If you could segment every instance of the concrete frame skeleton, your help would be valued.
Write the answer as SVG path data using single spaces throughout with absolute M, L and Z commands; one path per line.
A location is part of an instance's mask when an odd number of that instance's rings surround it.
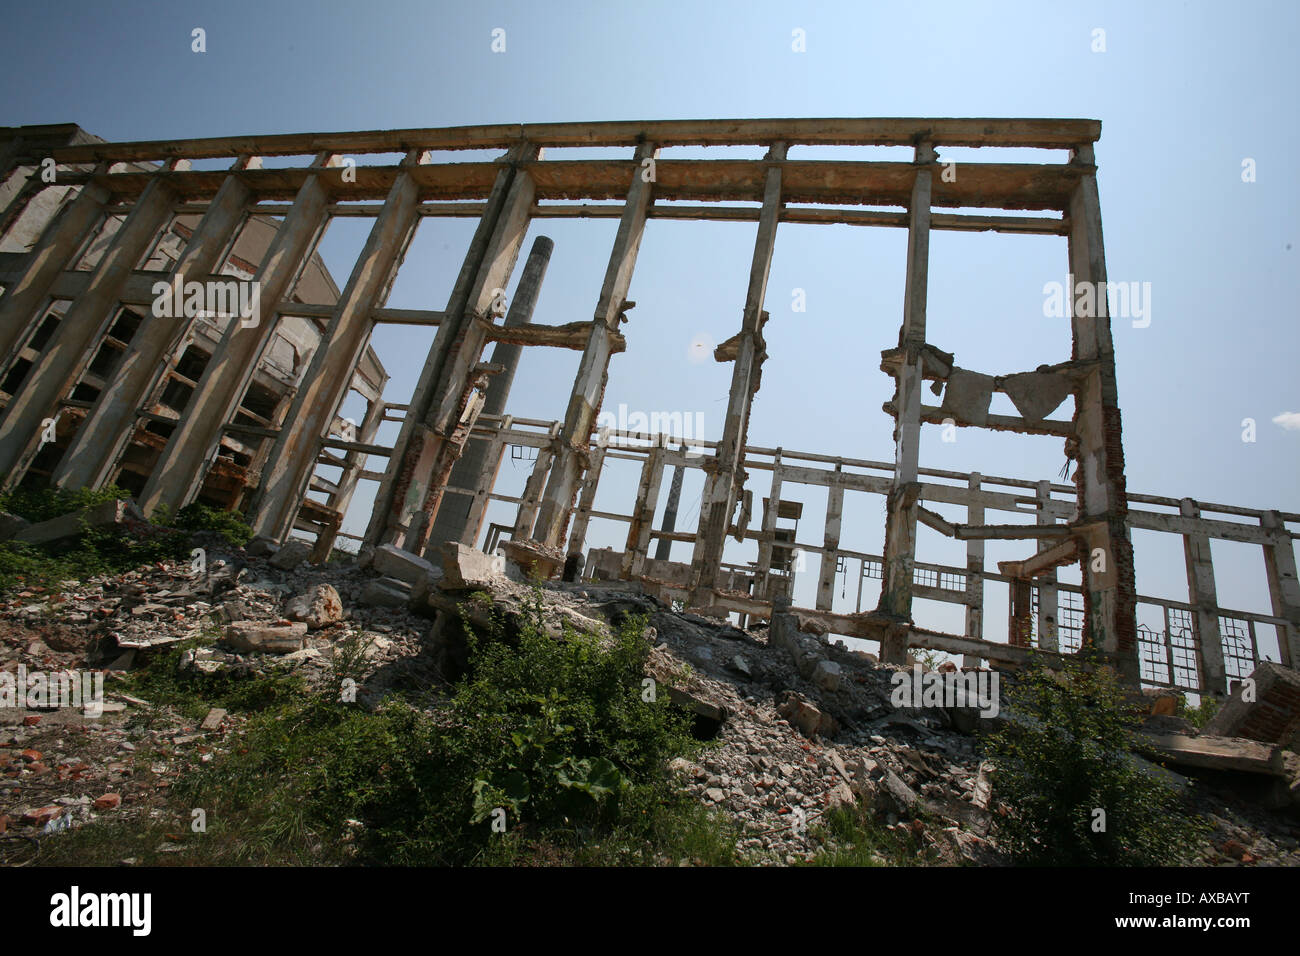
M 726 428 L 700 462 L 662 442 L 618 453 L 650 456 L 621 573 L 653 572 L 647 548 L 683 540 L 694 547 L 686 596 L 701 610 L 764 615 L 775 527 L 753 531 L 732 519 L 750 470 L 773 470 L 772 521 L 783 482 L 831 486 L 837 512 L 846 491 L 870 491 L 887 497 L 886 553 L 875 557 L 840 546 L 838 520 L 828 513 L 822 543 L 798 546 L 823 558 L 816 610 L 846 632 L 881 640 L 884 659 L 899 661 L 908 646 L 943 646 L 976 659 L 1004 660 L 1017 655 L 982 638 L 984 579 L 1039 587 L 1039 644 L 1050 652 L 1055 610 L 1049 571 L 1073 559 L 1082 566 L 1086 638 L 1135 679 L 1138 656 L 1130 526 L 1185 534 L 1205 677 L 1215 693 L 1219 682 L 1208 539 L 1247 540 L 1265 548 L 1274 613 L 1250 618 L 1280 628 L 1280 653 L 1288 663 L 1299 660 L 1300 598 L 1288 515 L 1229 509 L 1258 519 L 1259 526 L 1199 517 L 1196 512 L 1129 512 L 1113 351 L 1103 297 L 1096 316 L 1071 313 L 1073 356 L 1050 372 L 1055 386 L 1068 379 L 1075 406 L 1071 421 L 990 415 L 956 424 L 1061 436 L 1078 462 L 1073 490 L 1031 482 L 1036 525 L 985 525 L 983 511 L 1007 506 L 1007 494 L 987 489 L 1008 480 L 959 475 L 960 487 L 936 487 L 919 464 L 919 428 L 949 415 L 920 401 L 923 382 L 945 382 L 955 366 L 925 338 L 929 232 L 934 229 L 1066 236 L 1074 279 L 1099 285 L 1106 277 L 1093 147 L 1101 124 L 1085 120 L 831 119 L 512 125 L 133 143 L 88 142 L 73 126 L 0 131 L 0 179 L 6 226 L 41 189 L 31 171 L 45 152 L 58 163 L 60 186 L 78 190 L 27 253 L 0 253 L 0 341 L 11 354 L 32 335 L 51 298 L 74 303 L 58 334 L 62 345 L 5 405 L 0 451 L 16 460 L 8 481 L 21 481 L 35 439 L 32 427 L 65 400 L 65 385 L 120 304 L 140 304 L 152 275 L 134 271 L 137 252 L 169 212 L 204 213 L 176 268 L 206 275 L 243 212 L 286 216 L 260 269 L 262 327 L 246 330 L 231 322 L 141 497 L 145 509 L 191 501 L 279 315 L 303 315 L 329 324 L 325 347 L 316 352 L 282 429 L 265 429 L 264 470 L 254 494 L 258 529 L 278 539 L 288 535 L 307 487 L 332 488 L 311 473 L 331 448 L 349 455 L 349 476 L 329 493 L 346 502 L 366 454 L 389 455 L 365 539 L 429 553 L 440 544 L 437 507 L 466 441 L 491 442 L 461 538 L 476 536 L 502 450 L 529 421 L 485 412 L 486 342 L 582 348 L 583 356 L 564 422 L 545 424 L 533 479 L 519 504 L 515 535 L 573 554 L 583 549 L 595 495 L 610 435 L 591 435 L 602 399 L 641 237 L 648 218 L 757 222 L 758 230 L 741 329 L 714 357 L 734 363 Z M 882 353 L 882 369 L 895 378 L 896 456 L 887 476 L 854 474 L 849 458 L 826 480 L 789 453 L 767 465 L 745 440 L 763 355 L 764 292 L 779 222 L 844 223 L 909 229 L 905 303 L 898 348 Z M 495 292 L 506 287 L 531 218 L 574 217 L 621 219 L 593 322 L 509 331 L 494 322 Z M 373 397 L 360 443 L 331 435 L 338 404 L 374 321 L 430 324 L 439 328 L 393 449 L 371 444 L 390 406 Z M 92 406 L 51 480 L 65 487 L 103 484 L 138 420 L 139 398 L 157 389 L 158 341 L 174 343 L 182 333 L 147 316 L 119 376 Z M 476 216 L 480 222 L 445 311 L 387 309 L 383 302 L 418 216 Z M 967 543 L 965 636 L 951 639 L 913 626 L 912 599 L 947 593 L 916 581 L 917 570 L 950 570 L 915 560 L 917 520 Z M 376 216 L 375 228 L 338 304 L 326 307 L 291 302 L 289 292 L 329 217 Z M 651 528 L 653 497 L 668 466 L 704 468 L 706 488 L 697 532 Z M 840 558 L 883 563 L 882 599 L 874 613 L 834 615 L 827 577 Z M 939 148 L 970 146 L 1070 150 L 1068 163 L 964 163 L 956 181 L 937 176 Z M 911 146 L 912 163 L 790 160 L 793 145 Z M 758 539 L 760 558 L 749 598 L 722 587 L 727 534 Z M 91 275 L 74 270 L 77 252 L 109 211 L 129 218 Z M 984 569 L 983 541 L 1034 538 L 1034 553 L 1004 576 Z M 684 146 L 764 146 L 763 160 L 661 159 L 659 149 Z M 543 147 L 616 146 L 634 150 L 630 159 L 542 160 Z M 413 164 L 410 157 L 441 149 L 504 149 L 495 162 Z M 351 182 L 332 167 L 341 155 L 405 152 L 403 164 L 357 167 Z M 955 525 L 922 506 L 931 499 L 967 507 L 966 525 Z M 1058 211 L 1059 217 L 947 213 L 941 208 Z M 185 160 L 226 156 L 237 163 L 226 173 L 187 169 Z M 258 169 L 257 156 L 316 156 L 310 165 Z M 646 159 L 655 160 L 653 178 L 640 176 Z M 865 203 L 906 210 L 845 209 Z

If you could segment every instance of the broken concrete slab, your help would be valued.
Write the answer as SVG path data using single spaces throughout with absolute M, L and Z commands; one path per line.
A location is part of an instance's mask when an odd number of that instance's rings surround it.
M 1288 745 L 1293 750 L 1300 749 L 1300 672 L 1273 662 L 1263 662 L 1258 665 L 1248 679 L 1254 686 L 1239 682 L 1230 698 L 1204 728 L 1206 733 L 1218 736 L 1243 737 L 1268 743 Z
M 941 409 L 952 414 L 955 419 L 977 426 L 986 424 L 994 386 L 994 378 L 990 376 L 954 367 L 948 378 Z
M 442 548 L 442 579 L 440 587 L 447 590 L 457 590 L 489 588 L 505 576 L 505 557 L 491 555 L 457 542 L 445 542 Z
M 838 724 L 835 719 L 795 693 L 790 692 L 788 698 L 776 709 L 779 715 L 797 728 L 807 737 L 833 737 L 838 731 Z
M 423 578 L 434 577 L 441 577 L 442 573 L 434 564 L 418 555 L 392 545 L 383 545 L 374 549 L 369 562 L 370 569 L 382 576 L 393 578 L 412 585 Z
M 812 682 L 824 691 L 833 692 L 839 689 L 843 676 L 843 669 L 839 664 L 829 660 L 820 660 L 814 668 L 811 678 Z
M 398 608 L 408 606 L 411 597 L 408 585 L 404 582 L 398 579 L 390 577 L 383 577 L 368 581 L 363 588 L 359 598 L 360 602 L 369 606 Z
M 1073 384 L 1071 376 L 1058 372 L 1044 372 L 1034 371 L 1007 376 L 1001 380 L 1003 389 L 1028 424 L 1033 425 L 1041 424 L 1049 414 L 1059 407 L 1072 390 Z
M 1202 735 L 1197 737 L 1175 734 L 1157 734 L 1140 730 L 1135 736 L 1137 749 L 1158 762 L 1203 769 L 1236 771 L 1281 776 L 1285 773 L 1282 757 L 1282 748 L 1247 739 Z
M 286 654 L 302 649 L 308 626 L 300 622 L 283 625 L 273 625 L 262 622 L 240 621 L 226 626 L 223 641 L 231 647 L 239 651 L 279 654 Z
M 144 520 L 131 501 L 115 500 L 102 503 L 82 511 L 69 513 L 49 520 L 29 525 L 16 531 L 13 540 L 29 544 L 51 544 L 76 538 L 87 530 L 100 529 L 120 525 L 129 520 Z

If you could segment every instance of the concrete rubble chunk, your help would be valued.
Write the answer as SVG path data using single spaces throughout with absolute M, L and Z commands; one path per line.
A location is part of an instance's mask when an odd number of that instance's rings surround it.
M 310 557 L 311 546 L 304 541 L 296 538 L 291 538 L 270 558 L 269 563 L 275 568 L 286 571 L 295 569 Z
M 410 590 L 406 583 L 398 579 L 389 577 L 382 577 L 367 582 L 363 588 L 359 598 L 360 602 L 370 606 L 396 608 L 406 607 L 410 599 Z
M 20 516 L 6 512 L 0 512 L 0 541 L 8 541 L 24 529 L 30 526 L 30 522 Z
M 1273 662 L 1264 662 L 1259 664 L 1248 679 L 1254 683 L 1253 700 L 1245 700 L 1245 683 L 1237 684 L 1231 697 L 1205 726 L 1204 733 L 1218 736 L 1243 737 L 1267 743 L 1287 745 L 1290 749 L 1300 751 L 1300 672 Z
M 300 621 L 306 623 L 309 630 L 317 630 L 343 620 L 342 600 L 337 590 L 330 584 L 318 584 L 314 588 L 295 597 L 286 605 L 285 616 L 293 621 Z
M 219 730 L 227 715 L 227 710 L 219 708 L 211 708 L 200 725 L 200 730 L 207 732 L 211 732 Z
M 420 556 L 392 545 L 383 545 L 374 549 L 368 564 L 370 569 L 381 576 L 397 579 L 408 584 L 413 584 L 423 578 L 431 576 L 438 577 L 442 573 L 432 563 Z
M 1285 774 L 1281 747 L 1268 745 L 1244 738 L 1234 738 L 1205 735 L 1194 737 L 1176 734 L 1157 734 L 1143 731 L 1136 735 L 1138 749 L 1159 762 L 1189 767 L 1216 770 L 1230 770 L 1278 776 Z
M 843 670 L 839 664 L 828 660 L 820 660 L 814 669 L 811 678 L 813 683 L 825 691 L 833 692 L 839 689 L 843 675 Z
M 224 640 L 227 645 L 239 651 L 279 654 L 286 654 L 302 649 L 308 626 L 304 623 L 293 623 L 286 625 L 273 625 L 262 622 L 240 621 L 227 626 L 224 633 Z
M 505 558 L 493 556 L 457 542 L 445 542 L 442 548 L 442 580 L 440 586 L 445 590 L 487 589 L 502 579 L 505 572 Z
M 795 726 L 807 737 L 811 738 L 816 736 L 833 737 L 838 731 L 838 724 L 832 716 L 823 712 L 811 703 L 792 693 L 778 708 L 778 714 Z

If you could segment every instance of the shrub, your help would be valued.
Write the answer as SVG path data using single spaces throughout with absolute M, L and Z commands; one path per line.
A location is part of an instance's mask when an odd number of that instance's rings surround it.
M 1143 772 L 1130 755 L 1136 715 L 1125 708 L 1123 691 L 1111 670 L 1074 659 L 1055 673 L 1035 663 L 1008 693 L 1008 704 L 1020 721 L 986 739 L 986 749 L 995 766 L 995 797 L 1009 807 L 1009 815 L 997 819 L 998 842 L 1018 862 L 1035 865 L 1168 865 L 1185 861 L 1202 828 L 1174 790 Z M 1104 822 L 1094 813 L 1104 811 Z

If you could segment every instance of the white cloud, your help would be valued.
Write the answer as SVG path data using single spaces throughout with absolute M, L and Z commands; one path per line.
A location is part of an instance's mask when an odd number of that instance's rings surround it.
M 1272 419 L 1274 423 L 1287 430 L 1300 430 L 1300 412 L 1294 412 L 1288 411 L 1279 414 Z

